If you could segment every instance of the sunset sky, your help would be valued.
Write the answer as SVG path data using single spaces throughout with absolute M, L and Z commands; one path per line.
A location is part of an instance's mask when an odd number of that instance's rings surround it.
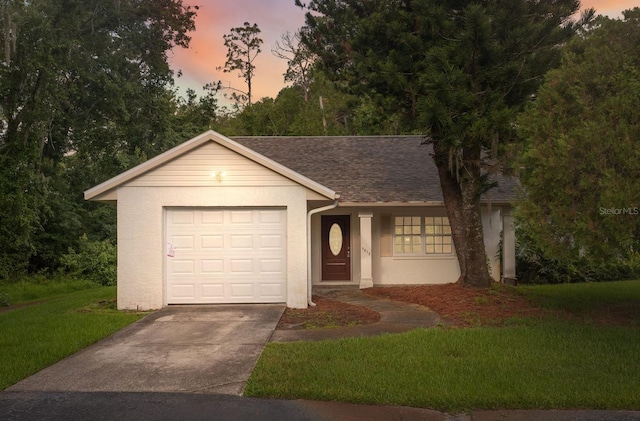
M 225 86 L 230 86 L 244 90 L 246 86 L 236 73 L 224 73 L 215 69 L 223 66 L 226 60 L 226 49 L 224 45 L 223 35 L 229 33 L 231 28 L 243 26 L 244 22 L 257 23 L 262 32 L 259 36 L 263 39 L 262 52 L 255 61 L 256 71 L 253 81 L 253 95 L 256 100 L 266 96 L 275 97 L 284 85 L 283 75 L 286 70 L 286 61 L 275 57 L 270 51 L 285 32 L 296 32 L 304 23 L 304 12 L 294 4 L 294 0 L 184 0 L 185 4 L 200 6 L 196 20 L 196 31 L 191 34 L 192 38 L 189 50 L 177 49 L 170 53 L 170 62 L 173 69 L 182 71 L 183 75 L 177 81 L 178 86 L 183 89 L 190 87 L 200 94 L 200 88 L 207 83 L 221 80 Z M 614 17 L 621 17 L 621 11 L 638 6 L 638 0 L 582 0 L 582 6 L 595 8 L 597 13 Z

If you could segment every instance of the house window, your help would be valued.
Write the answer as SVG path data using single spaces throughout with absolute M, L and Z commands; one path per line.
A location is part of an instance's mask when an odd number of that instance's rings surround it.
M 408 217 L 395 217 L 394 236 L 394 249 L 396 254 L 420 254 L 422 251 L 421 217 L 406 216 Z
M 399 255 L 425 255 L 450 254 L 453 252 L 451 230 L 448 217 L 399 216 L 394 218 L 394 254 Z
M 452 253 L 452 242 L 451 229 L 449 223 L 449 219 L 446 217 L 425 217 L 425 254 L 448 254 Z

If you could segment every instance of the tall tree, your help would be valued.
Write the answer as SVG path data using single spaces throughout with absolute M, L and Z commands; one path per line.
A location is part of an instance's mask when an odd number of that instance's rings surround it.
M 310 86 L 313 80 L 312 75 L 313 66 L 317 57 L 311 53 L 306 45 L 300 42 L 301 38 L 300 32 L 293 33 L 287 32 L 281 36 L 281 40 L 277 41 L 271 52 L 277 57 L 286 60 L 288 65 L 284 77 L 284 82 L 291 82 L 294 86 L 298 87 L 302 90 L 304 101 L 308 103 Z
M 640 7 L 623 12 L 624 19 L 597 18 L 589 31 L 569 44 L 561 67 L 549 73 L 544 84 L 535 99 L 519 119 L 519 131 L 524 140 L 523 151 L 517 165 L 526 195 L 518 205 L 519 223 L 545 257 L 567 264 L 575 264 L 584 261 L 593 265 L 624 259 L 637 250 L 640 237 L 640 192 L 636 184 L 640 175 L 640 120 L 637 113 L 640 100 Z
M 234 92 L 231 96 L 237 103 L 243 103 L 245 98 L 248 105 L 252 105 L 252 82 L 255 71 L 254 61 L 261 51 L 260 45 L 264 42 L 259 36 L 261 31 L 256 23 L 252 25 L 247 22 L 241 27 L 231 28 L 230 33 L 223 36 L 224 40 L 224 44 L 227 49 L 227 60 L 224 66 L 218 68 L 227 73 L 239 71 L 239 77 L 243 78 L 247 85 L 247 92 L 239 91 L 240 94 Z
M 173 96 L 168 89 L 174 78 L 167 62 L 167 52 L 175 46 L 187 47 L 189 40 L 188 32 L 194 29 L 195 10 L 180 0 L 69 0 L 53 2 L 46 0 L 7 0 L 0 3 L 2 11 L 0 45 L 4 46 L 4 63 L 0 65 L 0 158 L 3 164 L 0 170 L 0 231 L 5 245 L 0 252 L 0 277 L 4 268 L 22 268 L 38 247 L 36 235 L 55 225 L 62 232 L 66 229 L 60 221 L 53 222 L 61 209 L 70 210 L 74 207 L 59 203 L 52 207 L 50 200 L 65 200 L 67 190 L 56 177 L 65 176 L 74 169 L 62 165 L 68 155 L 74 153 L 80 158 L 77 162 L 85 168 L 92 168 L 82 180 L 88 184 L 123 168 L 118 157 L 156 153 L 157 148 L 173 141 L 166 137 L 166 117 L 171 112 Z
M 296 0 L 297 5 L 308 8 L 303 42 L 319 57 L 322 68 L 346 90 L 361 95 L 366 94 L 386 112 L 400 114 L 405 131 L 422 132 L 432 145 L 461 273 L 459 281 L 466 286 L 487 287 L 491 282 L 486 262 L 480 211 L 480 198 L 491 186 L 488 174 L 496 170 L 496 157 L 504 145 L 514 140 L 515 115 L 538 86 L 547 70 L 558 63 L 559 48 L 574 32 L 575 26 L 570 17 L 580 8 L 577 0 L 536 1 L 530 0 L 376 0 L 364 2 L 359 0 L 311 0 L 306 4 Z

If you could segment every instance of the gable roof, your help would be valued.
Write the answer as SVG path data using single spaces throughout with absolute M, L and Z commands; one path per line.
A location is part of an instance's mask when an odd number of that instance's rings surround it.
M 237 137 L 232 138 L 237 142 L 339 193 L 341 202 L 368 203 L 386 203 L 390 202 L 411 203 L 442 203 L 443 199 L 437 168 L 432 157 L 432 146 L 423 143 L 424 136 L 371 136 L 305 137 Z M 498 186 L 490 190 L 490 202 L 495 203 L 507 203 L 515 198 L 516 182 L 511 178 L 503 176 L 496 176 Z
M 118 187 L 137 177 L 150 171 L 191 151 L 208 142 L 215 142 L 301 185 L 331 200 L 337 199 L 339 195 L 334 191 L 299 173 L 232 140 L 214 131 L 208 131 L 163 153 L 88 190 L 84 194 L 85 200 L 100 200 Z

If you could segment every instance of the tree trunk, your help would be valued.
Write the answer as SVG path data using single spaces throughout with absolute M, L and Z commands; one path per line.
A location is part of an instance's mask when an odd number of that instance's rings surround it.
M 479 288 L 487 288 L 491 286 L 492 280 L 489 273 L 484 243 L 484 239 L 480 207 L 480 168 L 465 167 L 460 177 L 455 177 L 449 164 L 448 153 L 446 158 L 442 152 L 438 150 L 438 145 L 434 143 L 435 155 L 435 160 L 438 170 L 444 201 L 452 231 L 452 237 L 456 252 L 461 274 L 457 282 L 465 286 Z M 464 157 L 466 162 L 476 154 L 473 150 Z M 479 150 L 477 159 L 479 163 Z

